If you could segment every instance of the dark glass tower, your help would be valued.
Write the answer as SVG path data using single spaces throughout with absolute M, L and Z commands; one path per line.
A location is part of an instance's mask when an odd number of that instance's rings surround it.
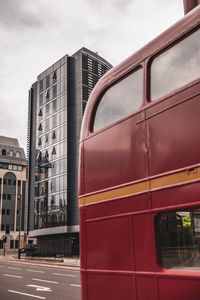
M 50 251 L 67 255 L 78 254 L 78 234 L 79 230 L 78 209 L 78 147 L 82 117 L 89 96 L 93 88 L 102 75 L 106 73 L 112 66 L 105 60 L 97 54 L 85 48 L 83 48 L 71 56 L 66 55 L 38 76 L 37 80 L 32 86 L 29 92 L 29 116 L 28 139 L 28 148 L 29 166 L 28 170 L 29 188 L 29 198 L 28 229 L 30 237 L 37 237 L 38 241 L 38 251 L 46 252 Z

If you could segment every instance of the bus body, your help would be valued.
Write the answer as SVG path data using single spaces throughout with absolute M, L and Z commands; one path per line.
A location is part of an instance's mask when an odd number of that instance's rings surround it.
M 83 120 L 80 144 L 79 181 L 80 232 L 82 296 L 82 300 L 187 300 L 200 300 L 200 140 L 199 136 L 200 120 L 200 6 L 198 6 L 177 23 L 146 46 L 119 65 L 111 70 L 98 82 L 89 99 Z

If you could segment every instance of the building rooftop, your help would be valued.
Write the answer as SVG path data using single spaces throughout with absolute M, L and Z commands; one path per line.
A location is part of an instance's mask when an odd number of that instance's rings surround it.
M 18 140 L 16 138 L 12 138 L 3 136 L 0 136 L 0 145 L 3 145 L 13 147 L 20 148 Z
M 27 163 L 25 153 L 23 148 L 20 148 L 20 146 L 18 141 L 16 138 L 12 138 L 3 136 L 0 136 L 0 162 L 5 163 L 10 163 L 23 165 L 27 165 Z

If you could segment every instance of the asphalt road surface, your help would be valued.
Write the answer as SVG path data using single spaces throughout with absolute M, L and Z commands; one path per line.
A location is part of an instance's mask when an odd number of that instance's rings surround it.
M 57 266 L 40 266 L 36 263 L 32 264 L 20 262 L 5 261 L 1 260 L 0 263 L 0 300 L 26 300 L 37 299 L 60 300 L 81 300 L 80 272 L 77 270 L 70 269 Z

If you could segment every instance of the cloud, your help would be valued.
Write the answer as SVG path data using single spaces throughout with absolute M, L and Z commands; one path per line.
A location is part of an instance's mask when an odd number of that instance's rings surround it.
M 7 0 L 5 1 L 0 1 L 0 12 L 1 10 L 0 26 L 1 26 L 8 29 L 31 28 L 37 28 L 42 26 L 43 22 L 41 15 L 39 14 L 39 10 L 36 5 L 31 4 L 31 2 L 30 1 L 22 0 Z M 34 0 L 32 3 L 35 3 Z
M 0 73 L 0 112 L 1 116 L 0 125 L 0 135 L 5 135 L 18 137 L 21 145 L 26 148 L 27 96 L 28 90 L 39 74 L 67 53 L 71 55 L 83 46 L 93 51 L 98 53 L 113 65 L 117 64 L 130 55 L 180 18 L 183 13 L 182 0 L 170 0 L 166 1 L 154 0 L 150 1 L 130 0 L 76 0 L 72 1 L 62 0 L 0 0 L 0 9 L 1 13 L 0 26 L 0 50 L 2 59 Z
M 116 12 L 117 11 L 121 13 L 122 13 L 136 0 L 100 0 L 102 1 L 87 0 L 91 5 L 91 7 L 106 11 L 106 10 L 110 12 L 110 10 Z

